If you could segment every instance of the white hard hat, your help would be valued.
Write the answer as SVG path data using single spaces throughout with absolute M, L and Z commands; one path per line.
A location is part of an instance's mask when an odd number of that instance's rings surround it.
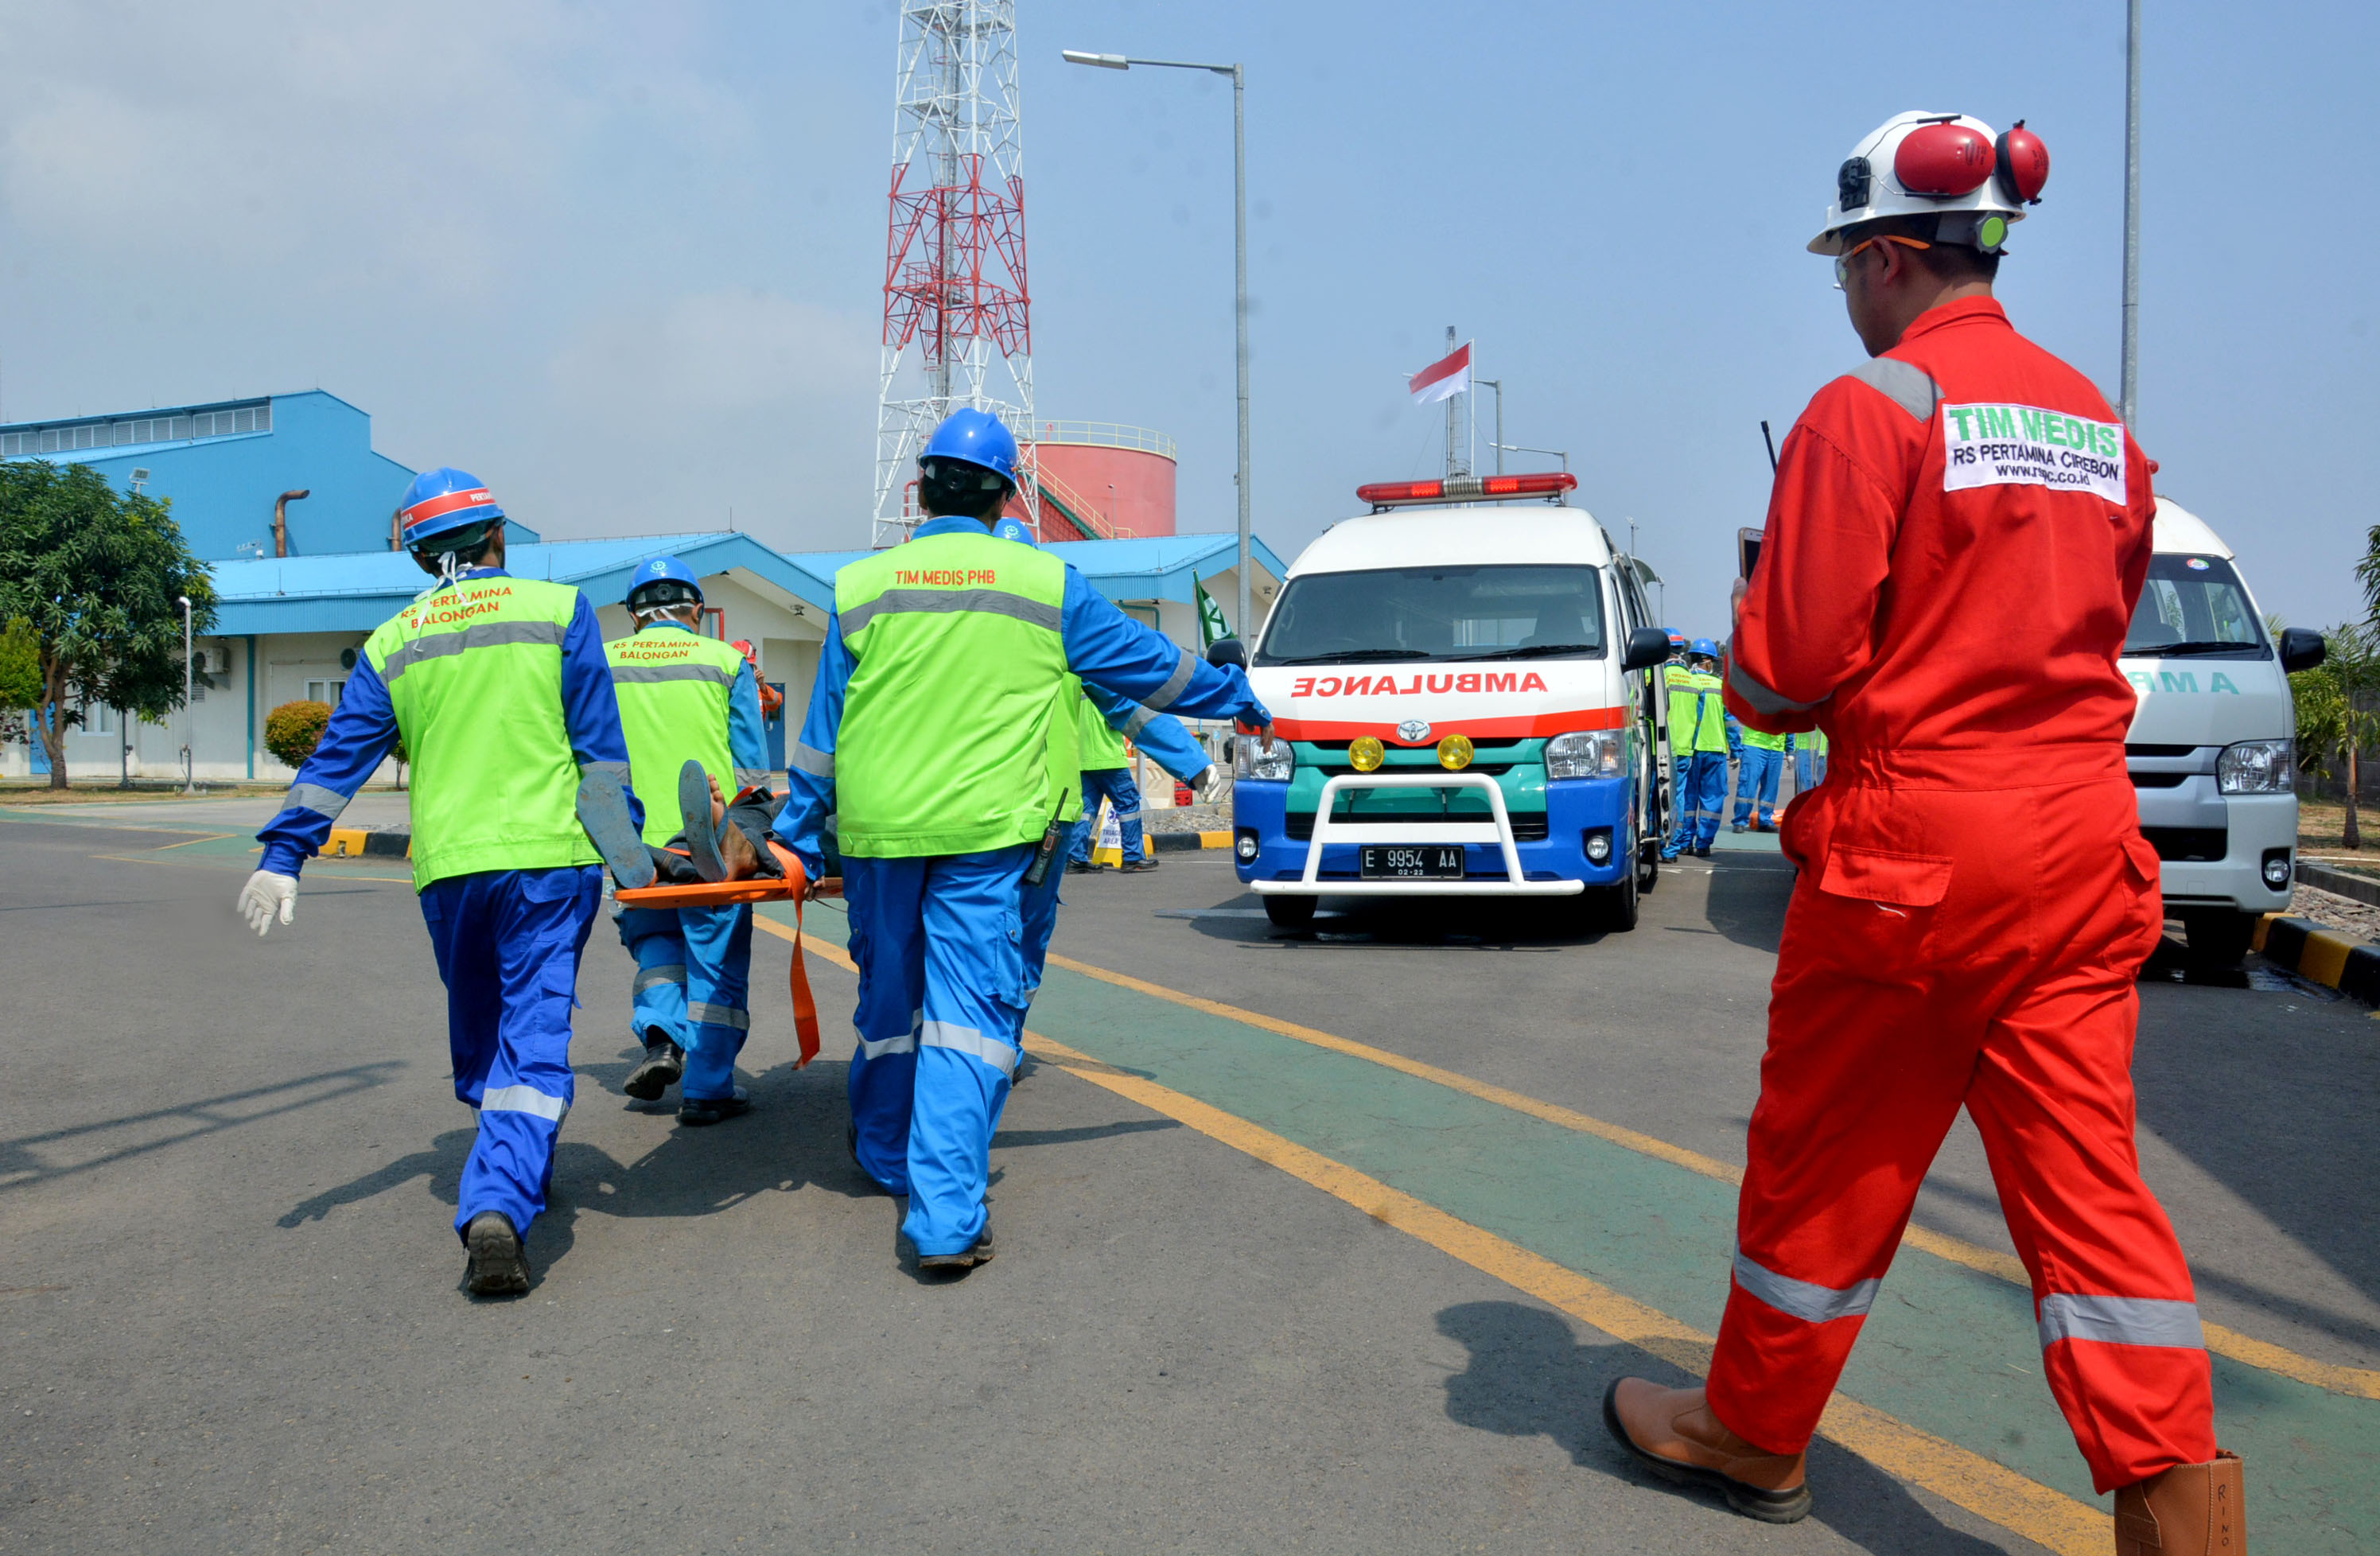
M 1896 115 L 1860 141 L 1839 170 L 1837 200 L 1828 209 L 1825 229 L 1806 246 L 1811 252 L 1833 256 L 1842 252 L 1845 228 L 1895 215 L 1946 215 L 1937 239 L 1998 252 L 2009 225 L 2024 218 L 2024 206 L 2036 203 L 2050 165 L 2046 145 L 2020 121 L 2003 136 L 1979 119 L 1954 114 L 1908 112 Z

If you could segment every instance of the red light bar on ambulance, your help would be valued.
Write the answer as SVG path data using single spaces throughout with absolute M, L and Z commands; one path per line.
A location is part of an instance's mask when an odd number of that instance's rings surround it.
M 1516 475 L 1452 477 L 1427 481 L 1369 483 L 1357 487 L 1357 498 L 1376 508 L 1425 504 L 1445 504 L 1520 497 L 1542 497 L 1558 503 L 1561 494 L 1577 489 L 1577 478 L 1570 472 L 1546 472 Z

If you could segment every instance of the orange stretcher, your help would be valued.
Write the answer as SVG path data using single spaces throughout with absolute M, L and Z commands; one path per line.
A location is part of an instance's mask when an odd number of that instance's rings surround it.
M 617 890 L 614 894 L 618 902 L 635 907 L 671 908 L 790 900 L 795 904 L 796 929 L 789 971 L 789 988 L 799 1047 L 796 1069 L 807 1065 L 820 1051 L 820 1038 L 815 1001 L 808 983 L 801 942 L 803 904 L 810 894 L 806 869 L 794 853 L 772 842 L 767 845 L 784 871 L 782 877 Z M 820 882 L 817 896 L 841 896 L 841 878 L 828 877 Z

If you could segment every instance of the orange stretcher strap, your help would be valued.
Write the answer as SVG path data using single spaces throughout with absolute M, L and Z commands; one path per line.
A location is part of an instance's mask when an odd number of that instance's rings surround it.
M 799 1047 L 796 1069 L 807 1065 L 820 1051 L 820 1037 L 815 1000 L 808 982 L 801 941 L 803 906 L 807 897 L 808 875 L 797 856 L 772 841 L 768 845 L 784 871 L 782 878 L 756 878 L 743 881 L 617 890 L 617 901 L 634 907 L 670 908 L 790 900 L 795 905 L 796 930 L 789 971 L 789 988 Z M 828 877 L 820 883 L 820 896 L 841 896 L 841 878 Z

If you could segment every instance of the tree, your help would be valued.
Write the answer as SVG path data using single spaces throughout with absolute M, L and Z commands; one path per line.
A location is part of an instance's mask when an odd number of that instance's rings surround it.
M 84 465 L 20 461 L 0 464 L 0 620 L 25 619 L 34 640 L 39 686 L 35 705 L 49 709 L 48 719 L 35 721 L 50 761 L 52 788 L 67 787 L 65 735 L 86 703 L 113 706 L 134 717 L 160 721 L 183 702 L 181 595 L 190 598 L 192 630 L 204 633 L 214 625 L 216 602 L 210 572 L 189 551 L 170 516 L 170 504 L 139 493 L 117 493 L 102 475 Z
M 0 631 L 0 712 L 32 709 L 41 703 L 42 687 L 38 640 L 28 619 L 20 616 L 9 620 Z
M 2345 782 L 2344 846 L 2361 848 L 2359 801 L 2361 751 L 2380 740 L 2380 634 L 2357 624 L 2343 624 L 2326 632 L 2327 654 L 2323 665 L 2290 675 L 2300 748 L 2309 760 L 2335 753 L 2338 754 Z
M 2380 626 L 2380 523 L 2374 523 L 2367 530 L 2367 552 L 2356 565 L 2356 572 L 2364 590 L 2367 608 L 2367 621 Z

